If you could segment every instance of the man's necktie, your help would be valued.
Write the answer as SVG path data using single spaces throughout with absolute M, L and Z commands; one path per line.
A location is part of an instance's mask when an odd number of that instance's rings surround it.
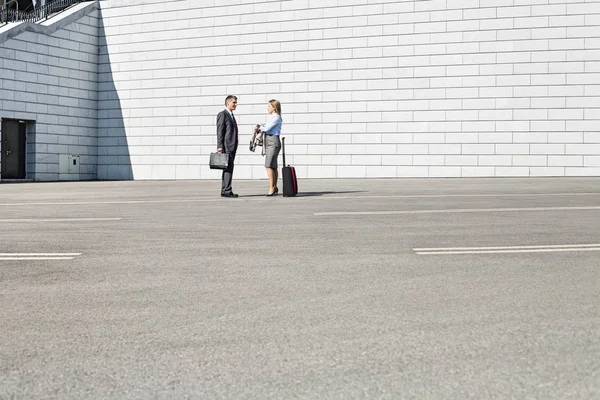
M 232 112 L 232 117 L 234 124 L 234 131 L 237 136 L 238 133 L 238 129 L 237 122 Z
M 232 112 L 231 114 L 233 120 L 234 126 L 235 145 L 237 149 L 238 143 L 238 128 L 237 123 L 233 114 Z

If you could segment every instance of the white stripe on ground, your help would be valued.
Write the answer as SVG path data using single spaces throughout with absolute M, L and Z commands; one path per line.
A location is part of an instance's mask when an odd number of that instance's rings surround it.
M 364 195 L 342 196 L 335 196 L 335 193 L 319 195 L 311 194 L 320 192 L 314 191 L 308 192 L 308 196 L 303 196 L 301 192 L 294 198 L 286 198 L 286 199 L 306 200 L 310 199 L 337 200 L 341 199 L 396 198 L 416 199 L 423 198 L 476 198 L 499 197 L 537 197 L 580 196 L 593 196 L 600 195 L 600 192 L 560 193 L 526 193 L 504 194 L 500 193 L 480 194 L 442 194 L 420 195 Z M 64 205 L 119 204 L 145 204 L 178 203 L 210 202 L 231 201 L 273 201 L 272 198 L 265 198 L 259 195 L 245 196 L 243 195 L 236 199 L 225 199 L 218 197 L 195 198 L 181 199 L 147 200 L 124 200 L 102 201 L 52 202 L 38 202 L 0 203 L 0 206 L 31 206 Z
M 447 209 L 415 210 L 391 211 L 381 211 L 329 212 L 315 212 L 314 216 L 349 216 L 372 215 L 398 215 L 417 214 L 468 213 L 482 213 L 505 212 L 519 212 L 530 211 L 534 212 L 545 211 L 563 211 L 586 210 L 600 210 L 600 206 L 583 206 L 581 207 L 542 207 L 520 208 L 494 208 L 472 209 Z
M 83 253 L 0 253 L 0 257 L 6 257 L 4 256 L 15 257 L 30 257 L 39 256 L 43 257 L 44 256 L 48 257 L 67 256 L 78 256 L 82 254 Z
M 75 257 L 0 257 L 0 261 L 14 261 L 25 260 L 29 261 L 34 260 L 71 260 Z
M 420 195 L 367 195 L 345 196 L 309 196 L 311 197 L 329 199 L 348 199 L 355 198 L 359 199 L 370 198 L 446 198 L 475 198 L 498 197 L 542 197 L 575 196 L 593 196 L 600 195 L 600 192 L 579 192 L 575 193 L 520 193 L 506 194 L 500 193 L 478 194 L 442 194 Z M 301 197 L 301 193 L 297 196 Z
M 594 251 L 600 251 L 600 247 L 595 248 L 558 248 L 536 249 L 525 249 L 503 250 L 485 250 L 475 251 L 477 250 L 469 251 L 442 251 L 434 252 L 436 251 L 426 252 L 417 252 L 418 255 L 448 255 L 471 254 L 491 254 L 514 253 L 531 253 L 554 252 L 571 252 Z
M 180 199 L 158 200 L 132 200 L 98 201 L 64 202 L 41 202 L 29 203 L 25 202 L 19 203 L 0 203 L 0 206 L 36 206 L 59 205 L 89 205 L 96 204 L 101 205 L 124 204 L 148 204 L 171 203 L 183 203 L 206 202 L 229 201 L 239 201 L 240 198 L 234 199 L 209 198 L 205 199 Z M 269 199 L 253 199 L 250 198 L 242 200 L 271 200 Z
M 569 245 L 538 245 L 516 246 L 504 246 L 482 247 L 458 247 L 436 248 L 414 248 L 413 251 L 455 251 L 478 250 L 499 250 L 522 249 L 541 249 L 552 248 L 575 248 L 596 247 L 600 247 L 600 244 L 571 244 Z
M 118 221 L 123 218 L 30 218 L 28 219 L 0 219 L 0 223 L 11 223 L 34 222 L 95 222 Z

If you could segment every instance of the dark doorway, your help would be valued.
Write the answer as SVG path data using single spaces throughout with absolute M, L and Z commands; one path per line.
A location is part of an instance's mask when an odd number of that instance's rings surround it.
M 25 121 L 6 119 L 2 119 L 1 126 L 2 131 L 1 136 L 0 178 L 4 179 L 26 179 L 26 125 Z
M 33 0 L 17 0 L 18 4 L 18 10 L 22 12 L 29 11 L 33 10 L 34 7 Z
M 16 2 L 13 2 L 13 0 L 0 0 L 0 6 L 5 6 L 9 9 L 11 9 L 16 10 L 18 5 L 18 9 L 20 12 L 31 11 L 34 7 L 34 5 L 33 0 L 16 0 Z M 38 4 L 41 1 L 37 1 Z

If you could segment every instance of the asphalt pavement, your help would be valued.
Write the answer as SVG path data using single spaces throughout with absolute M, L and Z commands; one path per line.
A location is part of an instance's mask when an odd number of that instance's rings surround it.
M 238 199 L 220 199 L 218 181 L 145 181 L 0 184 L 0 399 L 294 399 L 600 399 L 600 178 L 301 180 L 298 198 L 266 197 L 267 181 L 241 181 L 233 179 Z

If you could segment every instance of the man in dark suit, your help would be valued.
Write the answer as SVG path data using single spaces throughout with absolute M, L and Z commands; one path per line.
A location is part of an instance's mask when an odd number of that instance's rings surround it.
M 239 196 L 232 191 L 232 177 L 234 166 L 235 155 L 238 147 L 238 127 L 233 112 L 236 108 L 237 104 L 237 96 L 230 95 L 225 98 L 225 104 L 226 108 L 217 115 L 217 152 L 224 152 L 230 155 L 229 167 L 222 172 L 222 182 L 221 197 L 235 198 Z

